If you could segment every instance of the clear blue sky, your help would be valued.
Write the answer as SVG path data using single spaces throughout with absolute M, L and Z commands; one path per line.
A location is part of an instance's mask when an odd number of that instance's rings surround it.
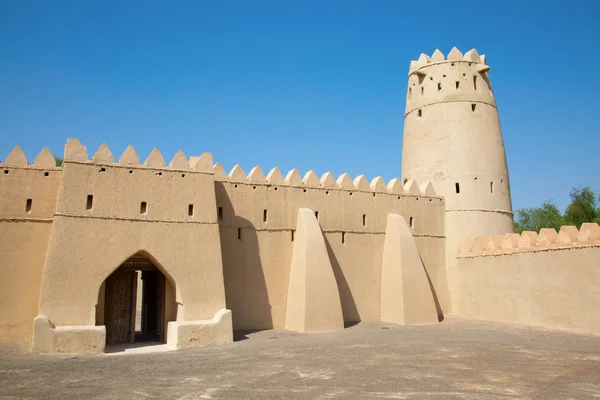
M 0 160 L 18 143 L 31 161 L 44 145 L 60 156 L 67 136 L 79 138 L 91 154 L 105 140 L 118 158 L 128 144 L 133 144 L 142 160 L 157 146 L 168 161 L 181 147 L 188 156 L 208 151 L 228 169 L 238 162 L 247 172 L 258 163 L 266 171 L 278 165 L 284 173 L 295 166 L 303 172 L 366 174 L 368 179 L 381 175 L 387 180 L 400 175 L 402 135 L 407 73 L 410 60 L 439 48 L 446 54 L 455 45 L 463 52 L 473 47 L 488 56 L 505 139 L 515 208 L 539 205 L 544 199 L 553 199 L 562 209 L 568 202 L 568 191 L 574 185 L 589 185 L 600 192 L 600 76 L 597 72 L 600 60 L 600 1 L 428 1 L 213 1 L 0 1 Z

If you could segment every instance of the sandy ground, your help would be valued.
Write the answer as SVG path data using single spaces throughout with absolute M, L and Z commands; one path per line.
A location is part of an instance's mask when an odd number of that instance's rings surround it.
M 233 344 L 170 352 L 139 354 L 118 353 L 98 356 L 56 356 L 24 354 L 3 348 L 0 358 L 0 399 L 7 399 L 200 399 L 555 399 L 585 399 L 600 398 L 600 337 L 573 334 L 529 328 L 448 318 L 442 324 L 414 327 L 362 323 L 339 332 L 322 334 L 298 334 L 280 331 L 264 331 L 237 335 L 239 340 Z

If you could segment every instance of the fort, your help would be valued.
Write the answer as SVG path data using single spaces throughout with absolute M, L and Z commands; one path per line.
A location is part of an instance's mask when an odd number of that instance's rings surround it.
M 600 335 L 600 275 L 597 270 L 600 257 L 600 226 L 593 224 L 515 235 L 506 156 L 486 57 L 472 49 L 464 54 L 454 47 L 447 56 L 438 51 L 410 63 L 402 156 L 402 176 L 386 182 L 380 177 L 303 173 L 293 169 L 284 175 L 276 166 L 267 173 L 257 166 L 247 173 L 238 164 L 228 172 L 209 153 L 188 157 L 180 150 L 167 165 L 157 148 L 143 162 L 131 145 L 117 159 L 105 143 L 92 154 L 77 138 L 66 141 L 62 166 L 57 167 L 52 153 L 44 148 L 31 164 L 18 145 L 0 165 L 0 340 L 27 346 L 36 353 L 103 353 L 107 344 L 135 342 L 141 334 L 175 349 L 233 342 L 233 330 L 287 329 L 298 332 L 324 332 L 343 329 L 347 324 L 360 321 L 382 321 L 399 324 L 438 324 L 448 315 Z

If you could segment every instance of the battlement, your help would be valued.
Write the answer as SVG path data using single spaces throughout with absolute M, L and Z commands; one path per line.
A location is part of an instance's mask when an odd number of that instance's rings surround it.
M 64 158 L 64 162 L 88 163 L 93 164 L 117 166 L 156 169 L 165 169 L 191 171 L 213 174 L 212 161 L 212 154 L 206 152 L 199 156 L 193 156 L 188 159 L 183 151 L 179 150 L 167 166 L 161 153 L 158 149 L 154 148 L 142 164 L 138 155 L 133 146 L 128 146 L 116 162 L 113 154 L 109 147 L 104 142 L 95 152 L 91 159 L 89 159 L 87 149 L 79 140 L 70 138 L 65 145 Z
M 393 178 L 386 184 L 384 179 L 380 176 L 374 178 L 369 182 L 365 176 L 361 174 L 353 179 L 347 173 L 343 173 L 336 179 L 331 172 L 326 172 L 320 178 L 312 169 L 302 176 L 296 168 L 290 170 L 284 178 L 279 168 L 275 167 L 265 176 L 260 166 L 253 167 L 247 176 L 239 164 L 234 166 L 227 175 L 221 163 L 217 162 L 213 167 L 214 179 L 218 181 L 240 184 L 261 185 L 282 185 L 294 187 L 321 189 L 325 190 L 332 189 L 351 191 L 391 194 L 405 196 L 438 197 L 430 181 L 418 183 L 413 180 L 407 180 L 403 185 L 399 178 Z
M 474 257 L 481 256 L 502 255 L 514 253 L 543 251 L 564 249 L 580 247 L 600 246 L 600 226 L 596 223 L 584 223 L 579 230 L 574 226 L 562 226 L 558 232 L 552 228 L 542 228 L 539 233 L 532 231 L 524 231 L 521 235 L 514 233 L 508 233 L 504 235 L 499 235 L 487 237 L 480 237 L 467 239 L 462 243 L 458 257 Z
M 7 156 L 4 162 L 0 161 L 0 165 L 11 167 L 31 167 L 39 169 L 52 169 L 57 168 L 54 157 L 48 148 L 43 148 L 34 160 L 33 164 L 30 164 L 21 147 L 17 145 Z
M 462 62 L 470 64 L 476 64 L 479 72 L 485 72 L 491 68 L 487 65 L 486 55 L 479 55 L 476 49 L 472 49 L 463 54 L 454 46 L 445 58 L 444 54 L 437 48 L 431 56 L 422 53 L 418 60 L 411 60 L 409 71 L 409 75 L 415 72 L 418 76 L 425 73 L 420 72 L 421 68 L 436 64 L 445 63 L 451 63 Z

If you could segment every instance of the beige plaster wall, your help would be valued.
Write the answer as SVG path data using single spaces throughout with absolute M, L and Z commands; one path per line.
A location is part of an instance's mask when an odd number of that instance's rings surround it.
M 199 172 L 183 164 L 169 168 L 159 162 L 157 167 L 140 165 L 129 148 L 120 163 L 65 160 L 56 213 L 42 283 L 39 313 L 48 316 L 55 325 L 94 325 L 96 321 L 96 305 L 100 288 L 105 279 L 126 259 L 139 252 L 145 254 L 167 276 L 169 292 L 174 287 L 178 311 L 166 310 L 177 321 L 211 320 L 225 304 L 219 234 L 215 207 L 214 182 L 211 172 Z M 87 195 L 93 195 L 93 206 L 87 210 Z M 141 202 L 146 202 L 146 212 L 141 212 Z M 189 216 L 189 207 L 192 203 L 194 212 Z M 125 155 L 129 156 L 129 162 L 124 159 Z
M 447 300 L 444 261 L 443 200 L 433 195 L 428 185 L 425 196 L 413 181 L 404 188 L 397 179 L 390 182 L 389 187 L 378 177 L 369 184 L 362 175 L 353 181 L 345 174 L 336 180 L 327 172 L 320 179 L 311 171 L 302 178 L 295 170 L 291 170 L 286 183 L 277 168 L 272 170 L 267 177 L 255 168 L 248 176 L 236 165 L 227 178 L 219 163 L 215 168 L 217 207 L 222 218 L 219 222 L 220 226 L 227 305 L 232 311 L 234 329 L 284 328 L 290 263 L 293 245 L 292 237 L 299 208 L 309 208 L 318 212 L 318 220 L 324 235 L 339 289 L 345 321 L 371 320 L 376 322 L 380 317 L 381 265 L 387 213 L 396 213 L 413 220 L 413 232 L 420 252 L 441 304 L 445 307 Z M 363 227 L 363 214 L 367 220 Z M 263 219 L 267 209 L 267 221 Z
M 19 166 L 0 164 L 0 305 L 0 340 L 22 343 L 24 346 L 30 343 L 32 333 L 33 321 L 37 314 L 42 273 L 56 202 L 61 170 L 49 165 L 28 165 L 24 158 L 25 165 Z M 26 210 L 27 199 L 31 199 L 31 211 Z
M 522 235 L 508 234 L 504 236 L 466 240 L 457 261 L 457 274 L 458 290 L 453 294 L 454 313 L 462 317 L 552 328 L 600 335 L 600 319 L 597 314 L 600 307 L 600 277 L 598 273 L 600 256 L 600 227 L 596 226 L 596 238 L 580 234 L 578 240 L 577 231 L 569 237 L 564 228 L 559 235 L 549 235 L 526 232 Z

